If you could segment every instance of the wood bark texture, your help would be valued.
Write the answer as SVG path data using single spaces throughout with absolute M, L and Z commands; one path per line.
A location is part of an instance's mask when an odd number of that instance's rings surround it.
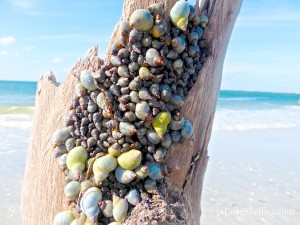
M 199 79 L 190 92 L 182 110 L 185 117 L 192 121 L 195 136 L 194 141 L 176 145 L 173 151 L 167 155 L 167 164 L 174 170 L 166 179 L 168 186 L 168 192 L 180 196 L 186 205 L 189 217 L 185 224 L 194 225 L 200 224 L 200 218 L 201 210 L 200 205 L 203 180 L 208 160 L 207 152 L 220 86 L 224 59 L 232 30 L 243 0 L 200 0 L 195 3 L 201 7 L 195 7 L 199 13 L 206 13 L 210 18 L 208 26 L 205 30 L 205 37 L 210 47 L 210 54 L 201 70 Z M 89 50 L 86 60 L 79 60 L 69 74 L 65 82 L 58 86 L 52 73 L 44 75 L 39 81 L 36 96 L 36 102 L 31 139 L 28 153 L 22 190 L 21 209 L 23 225 L 46 224 L 51 224 L 54 217 L 58 212 L 67 208 L 63 194 L 64 178 L 54 157 L 53 147 L 51 138 L 54 131 L 65 127 L 65 121 L 74 92 L 74 87 L 78 80 L 73 76 L 83 69 L 98 69 L 100 61 L 97 55 L 98 51 L 96 46 Z M 168 12 L 177 0 L 147 0 L 141 1 L 125 0 L 121 19 L 129 18 L 132 12 L 140 7 L 146 9 L 152 2 L 163 2 Z M 118 23 L 110 40 L 109 46 L 117 39 Z

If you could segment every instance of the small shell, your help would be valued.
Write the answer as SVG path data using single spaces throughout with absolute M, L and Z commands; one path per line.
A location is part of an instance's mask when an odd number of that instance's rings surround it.
M 158 194 L 157 188 L 156 181 L 150 178 L 146 179 L 146 180 L 144 184 L 144 187 L 147 192 L 151 194 Z
M 171 137 L 172 136 L 168 133 L 166 133 L 164 137 L 164 139 L 161 143 L 161 146 L 167 149 L 171 149 L 173 144 Z
M 181 119 L 179 121 L 175 120 L 172 119 L 170 123 L 170 129 L 173 130 L 178 130 L 182 129 L 183 125 L 184 125 L 184 121 L 185 121 L 184 117 L 181 116 Z
M 117 166 L 117 161 L 115 157 L 109 154 L 104 156 L 103 156 L 99 158 L 94 162 L 93 169 L 94 174 L 98 172 L 98 171 L 105 172 L 110 172 L 114 170 Z
M 186 46 L 186 40 L 182 37 L 177 37 L 171 40 L 173 41 L 171 42 L 173 49 L 177 51 L 178 53 L 182 53 L 185 50 Z
M 165 63 L 163 58 L 156 49 L 152 48 L 149 48 L 146 53 L 146 62 L 151 66 L 157 66 L 164 65 Z
M 193 129 L 192 125 L 189 120 L 185 120 L 183 127 L 181 130 L 181 133 L 182 137 L 189 140 L 193 138 L 194 134 L 193 136 Z
M 130 76 L 128 68 L 126 65 L 120 65 L 118 68 L 118 72 L 119 76 L 128 78 Z
M 106 91 L 105 90 L 105 95 L 101 92 L 97 97 L 97 105 L 102 109 L 106 109 L 107 107 L 107 101 L 111 104 L 113 102 L 113 98 L 110 92 Z
M 139 150 L 133 149 L 127 152 L 121 153 L 120 157 L 119 155 L 117 159 L 117 160 L 119 164 L 123 169 L 128 170 L 133 170 L 139 166 L 141 162 L 142 158 L 142 154 Z
M 73 215 L 72 211 L 63 211 L 59 213 L 55 216 L 53 223 L 53 225 L 70 225 L 75 218 Z
M 160 86 L 160 92 L 161 100 L 163 100 L 165 102 L 169 102 L 171 99 L 172 93 L 171 89 L 169 85 L 164 84 Z
M 141 202 L 140 193 L 137 189 L 131 189 L 126 197 L 127 200 L 130 204 L 135 205 L 136 205 Z
M 120 155 L 121 153 L 121 145 L 117 143 L 114 143 L 113 145 L 108 148 L 108 153 L 113 156 L 115 156 L 115 157 Z
M 181 107 L 184 103 L 184 99 L 179 95 L 172 95 L 171 98 L 170 102 L 172 102 L 170 103 L 174 105 L 178 108 Z
M 161 165 L 155 162 L 148 162 L 148 161 L 144 164 L 148 166 L 149 171 L 149 175 L 148 175 L 151 179 L 155 180 L 159 180 L 163 178 L 171 172 L 171 170 L 165 165 Z
M 155 77 L 155 75 L 151 73 L 152 72 L 148 69 L 150 68 L 144 67 L 140 67 L 139 72 L 139 77 L 143 80 L 147 80 L 154 79 Z
M 149 89 L 150 93 L 157 98 L 160 98 L 160 88 L 159 84 L 155 83 L 151 85 Z
M 148 141 L 152 143 L 153 144 L 159 144 L 161 141 L 161 139 L 154 130 L 147 130 L 146 136 L 147 136 Z
M 55 147 L 55 158 L 59 157 L 64 154 L 68 152 L 66 148 L 65 144 L 60 144 L 62 145 L 57 145 L 59 146 Z
M 144 36 L 144 38 L 142 40 L 142 46 L 145 47 L 149 47 L 151 45 L 152 41 L 152 37 L 150 36 Z
M 79 175 L 85 168 L 85 163 L 88 157 L 88 154 L 84 147 L 79 146 L 74 148 L 68 153 L 67 159 L 66 157 L 66 162 L 68 169 L 74 173 L 74 175 Z
M 130 123 L 126 122 L 120 122 L 119 126 L 120 132 L 126 136 L 131 136 L 137 132 L 137 131 L 134 125 Z
M 144 100 L 147 101 L 145 100 L 149 100 L 153 99 L 153 98 L 149 92 L 147 88 L 143 87 L 139 90 L 138 94 L 140 99 Z
M 164 35 L 167 31 L 167 25 L 163 19 L 158 15 L 156 18 L 155 24 L 152 29 L 151 32 L 153 37 L 158 38 L 159 38 Z
M 83 70 L 82 72 L 81 70 L 80 76 L 80 80 L 84 87 L 89 90 L 92 91 L 96 90 L 97 88 L 94 82 L 94 79 L 92 75 L 91 71 L 87 70 Z
M 121 223 L 125 221 L 127 212 L 128 210 L 128 204 L 126 200 L 119 197 L 115 195 L 113 195 L 113 216 L 116 221 Z
M 141 101 L 137 103 L 136 106 L 135 115 L 136 113 L 137 118 L 141 119 L 140 120 L 152 122 L 153 119 L 151 113 L 149 104 L 145 101 Z
M 202 28 L 205 28 L 207 25 L 209 21 L 209 18 L 205 15 L 201 15 L 200 18 L 200 24 Z
M 100 208 L 104 216 L 108 218 L 112 217 L 113 213 L 113 202 L 110 200 L 104 200 L 106 201 L 101 201 L 100 204 Z
M 64 193 L 68 202 L 73 201 L 75 201 L 78 197 L 81 190 L 80 182 L 76 181 L 72 181 L 68 183 L 64 188 Z
M 159 147 L 160 148 L 156 149 L 155 153 L 153 155 L 154 158 L 157 163 L 161 163 L 163 160 L 167 152 L 165 148 Z
M 132 90 L 139 90 L 142 86 L 142 79 L 139 77 L 135 77 L 129 84 L 129 88 Z
M 134 28 L 138 30 L 145 31 L 143 32 L 148 31 L 152 28 L 153 24 L 153 18 L 151 14 L 147 11 L 143 9 L 138 9 L 131 14 L 130 19 L 130 27 Z
M 120 32 L 122 36 L 128 36 L 128 35 L 130 31 L 131 30 L 130 25 L 128 20 L 122 20 L 121 23 L 120 28 Z
M 60 129 L 62 130 L 58 130 L 53 133 L 53 143 L 56 145 L 60 145 L 64 143 L 70 136 L 71 138 L 71 136 L 68 129 Z
M 66 160 L 68 154 L 64 154 L 58 158 L 58 163 L 61 170 L 64 171 L 67 169 Z
M 81 199 L 80 204 L 80 208 L 86 215 L 89 219 L 90 220 L 95 223 L 97 220 L 98 214 L 100 213 L 100 209 L 98 205 L 98 201 L 99 203 L 102 199 L 102 194 L 101 190 L 95 187 L 90 187 L 85 193 Z
M 171 120 L 171 116 L 170 112 L 161 112 L 157 115 L 156 115 L 152 123 L 152 125 L 158 136 L 161 137 L 165 134 L 167 130 L 167 126 L 168 126 Z
M 181 29 L 181 30 L 186 31 L 188 22 L 188 18 L 190 11 L 190 7 L 188 2 L 184 0 L 180 0 L 178 1 L 177 1 L 170 11 L 170 15 L 171 21 L 174 25 Z
M 115 176 L 118 181 L 123 184 L 127 184 L 134 180 L 136 178 L 136 174 L 132 171 L 130 170 L 126 170 L 119 166 L 119 167 L 116 168 L 115 172 Z
M 148 7 L 149 12 L 151 13 L 154 18 L 156 18 L 158 14 L 160 17 L 164 17 L 164 11 L 163 4 L 159 3 L 154 3 L 149 6 Z
M 139 30 L 135 29 L 134 29 L 130 31 L 129 36 L 129 43 L 133 44 L 134 42 L 141 41 L 143 37 L 143 32 Z M 130 58 L 132 57 L 132 51 L 131 54 Z M 134 56 L 137 58 L 137 55 Z M 136 60 L 132 60 L 132 59 L 130 60 L 134 61 Z M 135 53 L 137 54 L 136 51 Z
M 83 84 L 80 83 L 76 85 L 75 88 L 75 92 L 78 97 L 81 97 L 85 95 L 87 90 L 86 89 L 83 85 Z
M 135 172 L 137 178 L 142 179 L 143 179 L 148 176 L 149 172 L 148 167 L 145 165 L 141 165 L 133 171 Z

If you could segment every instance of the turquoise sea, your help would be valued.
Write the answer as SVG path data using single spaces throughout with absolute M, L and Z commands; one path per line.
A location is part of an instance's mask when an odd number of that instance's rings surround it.
M 221 90 L 214 125 L 214 130 L 233 130 L 238 129 L 242 130 L 253 129 L 276 128 L 281 128 L 296 127 L 300 126 L 300 94 L 286 93 L 251 92 L 241 91 L 235 91 Z M 0 81 L 0 121 L 2 125 L 1 128 L 4 133 L 7 128 L 29 129 L 31 125 L 31 121 L 34 107 L 35 94 L 37 83 L 35 82 Z

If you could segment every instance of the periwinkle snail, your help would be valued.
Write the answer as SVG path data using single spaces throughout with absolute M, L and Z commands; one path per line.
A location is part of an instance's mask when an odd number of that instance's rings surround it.
M 53 154 L 57 159 L 59 168 L 64 172 L 64 195 L 68 205 L 74 207 L 76 214 L 72 211 L 61 211 L 54 219 L 53 225 L 94 224 L 121 225 L 130 214 L 132 209 L 141 202 L 161 198 L 161 192 L 166 186 L 164 179 L 172 171 L 166 163 L 166 155 L 173 149 L 174 143 L 180 144 L 185 141 L 193 141 L 194 137 L 192 123 L 181 115 L 181 110 L 189 92 L 199 78 L 199 72 L 205 60 L 209 54 L 209 44 L 203 37 L 210 21 L 206 14 L 198 15 L 193 6 L 189 5 L 186 0 L 178 0 L 168 15 L 162 3 L 152 3 L 147 10 L 141 8 L 133 12 L 128 20 L 124 19 L 120 22 L 119 36 L 111 47 L 108 59 L 99 65 L 95 71 L 84 69 L 78 73 L 79 83 L 74 86 L 74 96 L 71 102 L 70 111 L 66 117 L 66 128 L 58 129 L 53 135 Z

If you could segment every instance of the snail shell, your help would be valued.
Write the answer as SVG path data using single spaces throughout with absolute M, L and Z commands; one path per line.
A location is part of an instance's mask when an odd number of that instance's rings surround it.
M 66 162 L 68 169 L 74 173 L 74 175 L 79 175 L 85 168 L 85 163 L 88 157 L 88 154 L 84 147 L 80 146 L 73 148 L 68 154 L 67 159 L 66 157 Z
M 76 181 L 70 181 L 64 188 L 64 193 L 66 197 L 67 201 L 68 202 L 75 201 L 78 197 L 81 190 L 81 187 L 80 182 Z
M 154 79 L 155 77 L 155 75 L 150 72 L 149 68 L 145 67 L 140 67 L 139 72 L 139 77 L 143 80 L 147 80 Z
M 53 134 L 53 143 L 56 145 L 60 145 L 64 143 L 70 136 L 71 138 L 71 136 L 68 129 L 62 129 L 55 131 Z
M 61 211 L 63 212 L 59 212 L 55 217 L 53 223 L 53 225 L 70 225 L 75 218 L 72 213 L 72 211 Z
M 91 187 L 86 191 L 80 201 L 80 208 L 86 215 L 89 219 L 90 220 L 95 223 L 97 220 L 98 214 L 100 213 L 100 209 L 98 205 L 98 201 L 99 203 L 102 199 L 102 193 L 100 189 L 95 187 Z
M 106 201 L 101 201 L 100 204 L 100 208 L 102 212 L 105 217 L 109 218 L 113 216 L 113 202 L 110 200 L 104 200 Z
M 108 148 L 108 153 L 113 156 L 115 156 L 115 157 L 120 155 L 121 153 L 121 145 L 117 143 L 115 143 Z
M 163 19 L 158 15 L 157 15 L 156 19 L 155 24 L 152 29 L 151 32 L 153 37 L 158 38 L 159 38 L 164 35 L 167 31 L 167 25 Z
M 181 29 L 181 30 L 186 31 L 188 23 L 188 18 L 190 11 L 190 6 L 188 2 L 184 0 L 180 0 L 178 1 L 177 1 L 170 11 L 170 15 L 171 21 L 174 25 Z
M 119 155 L 117 159 L 117 160 L 119 164 L 123 169 L 128 170 L 133 170 L 139 166 L 141 162 L 142 158 L 142 153 L 138 150 L 134 149 L 130 150 L 131 151 L 121 153 L 120 157 Z
M 99 184 L 105 179 L 106 179 L 109 173 L 110 172 L 114 170 L 117 166 L 117 161 L 115 157 L 109 154 L 99 158 L 94 162 L 93 166 L 93 170 L 95 181 L 98 185 Z
M 85 95 L 87 90 L 86 89 L 83 85 L 84 84 L 80 83 L 76 85 L 75 88 L 75 92 L 78 97 L 81 97 Z
M 149 142 L 153 144 L 159 144 L 161 141 L 161 139 L 158 135 L 154 130 L 147 130 L 147 131 L 146 135 Z
M 65 154 L 61 155 L 58 159 L 58 163 L 61 170 L 64 171 L 67 169 L 66 160 L 68 154 Z
M 194 134 L 193 136 L 193 129 L 192 125 L 189 120 L 185 120 L 184 123 L 182 130 L 181 128 L 181 133 L 182 137 L 189 140 L 193 138 Z
M 128 36 L 128 35 L 130 31 L 131 30 L 130 25 L 128 20 L 122 20 L 121 23 L 120 28 L 120 32 L 122 36 Z
M 119 197 L 115 195 L 113 195 L 113 216 L 116 221 L 120 223 L 124 222 L 126 218 L 126 216 L 128 209 L 128 204 L 126 200 Z
M 115 176 L 118 181 L 123 184 L 127 184 L 134 180 L 136 178 L 136 174 L 132 171 L 130 170 L 126 170 L 119 166 L 119 167 L 116 168 L 115 172 Z
M 160 148 L 156 149 L 155 154 L 154 152 L 153 156 L 156 162 L 160 164 L 163 160 L 167 152 L 165 148 L 159 147 Z
M 140 193 L 137 189 L 131 189 L 126 197 L 127 201 L 131 204 L 136 206 L 137 204 L 141 202 Z
M 121 133 L 126 136 L 131 136 L 137 132 L 137 131 L 134 125 L 130 123 L 126 122 L 120 122 L 119 127 Z
M 177 51 L 178 53 L 182 53 L 185 50 L 186 46 L 186 40 L 182 37 L 177 37 L 171 40 L 173 41 L 171 42 L 173 49 Z
M 152 123 L 152 125 L 158 136 L 161 137 L 165 134 L 167 130 L 167 126 L 168 126 L 171 120 L 171 116 L 170 112 L 160 112 L 160 113 L 156 115 Z
M 144 164 L 148 166 L 149 171 L 149 175 L 148 175 L 151 179 L 155 180 L 159 180 L 163 178 L 171 172 L 171 170 L 170 169 L 165 166 L 167 165 L 161 165 L 156 162 L 150 162 L 148 161 Z
M 164 17 L 164 9 L 163 4 L 159 3 L 154 3 L 149 6 L 148 7 L 149 12 L 151 13 L 154 18 L 156 18 L 158 14 L 160 17 Z
M 95 85 L 93 76 L 92 75 L 91 71 L 87 70 L 83 70 L 82 72 L 81 70 L 80 76 L 80 80 L 83 86 L 90 91 L 93 91 L 97 89 L 96 85 Z
M 169 85 L 164 84 L 160 86 L 160 92 L 161 100 L 163 100 L 165 102 L 169 102 L 171 98 L 172 94 L 172 93 L 171 89 Z
M 164 65 L 165 63 L 163 58 L 156 49 L 152 48 L 149 48 L 146 53 L 146 62 L 151 66 L 157 66 Z
M 209 21 L 209 19 L 207 15 L 201 15 L 200 18 L 200 24 L 202 28 L 205 28 L 207 25 Z
M 62 145 L 57 145 L 59 146 L 55 147 L 55 158 L 59 157 L 64 154 L 68 152 L 66 148 L 65 144 L 60 144 Z
M 140 99 L 145 100 L 149 100 L 153 99 L 147 88 L 143 87 L 139 90 L 138 94 Z
M 146 191 L 147 192 L 151 194 L 158 194 L 157 188 L 156 181 L 150 178 L 146 179 L 146 180 L 144 184 L 144 188 Z
M 184 124 L 185 120 L 183 116 L 182 115 L 180 120 L 174 120 L 172 119 L 170 123 L 170 129 L 173 130 L 178 130 L 182 129 L 182 128 Z
M 145 101 L 141 101 L 136 104 L 136 108 L 135 113 L 138 119 L 139 118 L 140 120 L 147 121 L 152 121 L 153 119 L 151 113 L 149 104 Z
M 138 30 L 144 31 L 144 32 L 148 31 L 152 28 L 153 24 L 153 18 L 150 12 L 147 11 L 143 9 L 138 9 L 131 14 L 130 19 L 130 27 L 134 28 Z
M 145 165 L 141 165 L 134 170 L 135 173 L 137 178 L 142 179 L 148 176 L 149 172 L 148 167 Z
M 167 149 L 171 149 L 173 144 L 171 137 L 172 136 L 168 133 L 166 133 L 164 137 L 164 139 L 161 143 L 161 146 Z

